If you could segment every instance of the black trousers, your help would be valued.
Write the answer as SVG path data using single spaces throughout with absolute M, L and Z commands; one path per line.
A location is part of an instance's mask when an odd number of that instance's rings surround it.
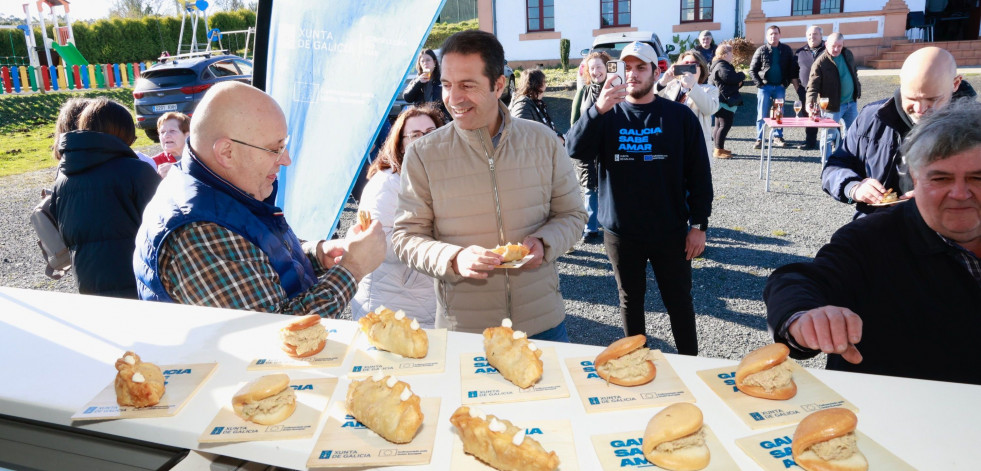
M 713 131 L 713 138 L 716 149 L 725 149 L 725 140 L 734 122 L 734 112 L 721 108 L 715 113 L 715 123 Z
M 675 343 L 680 354 L 698 355 L 695 317 L 691 293 L 692 285 L 691 262 L 685 258 L 685 236 L 668 243 L 620 238 L 608 231 L 604 231 L 604 243 L 618 285 L 621 315 L 626 337 L 646 333 L 645 313 L 646 275 L 647 262 L 651 264 L 663 302 L 668 312 Z
M 803 106 L 801 110 L 797 115 L 797 117 L 805 117 L 809 116 L 807 112 L 806 93 L 806 85 L 804 86 L 796 87 L 796 91 L 798 96 L 798 100 L 802 102 Z M 814 127 L 805 128 L 805 145 L 816 147 L 818 146 L 817 140 L 818 128 Z

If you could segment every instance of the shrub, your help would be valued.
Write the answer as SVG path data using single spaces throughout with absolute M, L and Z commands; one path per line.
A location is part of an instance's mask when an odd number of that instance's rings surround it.
M 733 63 L 734 67 L 744 69 L 749 67 L 753 55 L 758 47 L 758 46 L 743 37 L 736 37 L 725 42 L 732 44 L 734 59 Z
M 562 38 L 559 43 L 560 53 L 560 63 L 563 71 L 568 71 L 569 67 L 569 61 L 570 43 L 569 39 Z
M 424 49 L 439 49 L 444 41 L 451 35 L 461 31 L 476 29 L 480 27 L 477 19 L 473 19 L 456 23 L 438 23 L 434 24 L 429 36 L 424 43 Z
M 684 52 L 695 47 L 697 44 L 697 35 L 694 39 L 689 34 L 683 39 L 681 39 L 680 35 L 677 34 L 672 36 L 672 42 L 675 46 L 675 50 L 669 54 L 669 59 L 672 63 L 676 61 L 679 56 Z

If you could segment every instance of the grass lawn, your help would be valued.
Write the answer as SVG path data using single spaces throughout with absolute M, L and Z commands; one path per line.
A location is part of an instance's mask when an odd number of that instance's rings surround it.
M 117 101 L 133 113 L 133 99 L 131 90 L 126 89 L 77 92 L 56 92 L 43 94 L 17 95 L 0 95 L 0 177 L 32 171 L 55 166 L 58 162 L 52 157 L 53 133 L 54 127 L 61 105 L 71 97 L 93 97 L 104 96 Z M 137 131 L 137 140 L 132 147 L 137 148 L 153 144 L 142 131 Z

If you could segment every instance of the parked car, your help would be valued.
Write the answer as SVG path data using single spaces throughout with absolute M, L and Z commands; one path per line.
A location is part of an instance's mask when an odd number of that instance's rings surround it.
M 675 50 L 675 46 L 671 44 L 664 46 L 656 33 L 651 32 L 635 31 L 637 32 L 615 33 L 603 34 L 595 37 L 591 48 L 581 50 L 581 55 L 584 59 L 589 53 L 596 51 L 606 52 L 614 60 L 618 59 L 624 47 L 630 43 L 640 41 L 650 44 L 654 49 L 658 58 L 657 64 L 661 72 L 665 72 L 670 64 L 668 54 Z M 581 87 L 583 83 L 582 79 L 584 72 L 585 63 L 580 63 L 577 79 L 577 89 Z
M 143 129 L 148 137 L 158 143 L 157 120 L 162 114 L 171 111 L 178 111 L 190 116 L 209 88 L 217 83 L 230 80 L 251 84 L 253 65 L 252 61 L 237 56 L 223 54 L 224 50 L 208 52 L 185 54 L 160 58 L 159 63 L 142 73 L 134 88 L 133 95 L 138 128 Z
M 388 115 L 389 121 L 394 121 L 403 108 L 409 104 L 404 100 L 403 91 L 417 76 L 415 67 L 416 63 L 412 62 L 409 67 L 401 87 L 396 93 L 395 99 L 389 111 Z M 507 80 L 504 92 L 501 99 L 508 106 L 512 97 L 516 89 L 516 81 L 513 70 L 505 59 L 504 70 L 504 74 Z M 441 50 L 434 50 L 438 58 L 441 58 Z

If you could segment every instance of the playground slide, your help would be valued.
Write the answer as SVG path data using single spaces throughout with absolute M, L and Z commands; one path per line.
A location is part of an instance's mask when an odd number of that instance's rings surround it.
M 89 65 L 89 62 L 85 59 L 74 45 L 68 42 L 64 47 L 54 42 L 50 44 L 54 50 L 59 54 L 64 62 L 67 66 L 80 65 L 78 66 Z

